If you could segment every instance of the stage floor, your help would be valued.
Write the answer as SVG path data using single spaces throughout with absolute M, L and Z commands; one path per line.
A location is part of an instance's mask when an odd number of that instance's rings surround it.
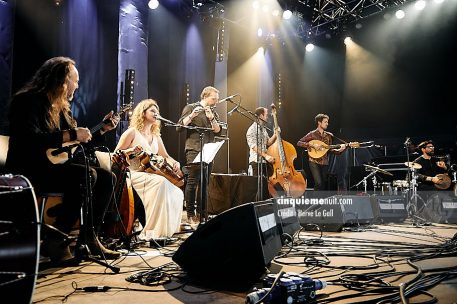
M 419 227 L 406 223 L 398 224 L 369 226 L 340 232 L 327 232 L 303 231 L 296 235 L 293 247 L 284 246 L 282 251 L 269 267 L 271 273 L 282 271 L 308 274 L 311 278 L 325 280 L 328 284 L 327 288 L 317 291 L 318 303 L 366 303 L 371 299 L 379 299 L 384 295 L 368 293 L 382 286 L 398 286 L 415 278 L 418 271 L 406 262 L 408 258 L 417 258 L 413 265 L 422 271 L 423 277 L 418 285 L 433 283 L 433 279 L 440 280 L 435 286 L 425 289 L 430 294 L 421 293 L 409 299 L 413 303 L 428 301 L 433 296 L 441 303 L 457 303 L 457 225 L 445 225 L 437 224 Z M 77 266 L 60 268 L 49 268 L 40 271 L 33 297 L 33 303 L 76 303 L 80 304 L 127 303 L 245 303 L 246 295 L 251 291 L 241 292 L 219 291 L 193 286 L 191 282 L 178 281 L 177 276 L 184 276 L 177 266 L 171 265 L 171 256 L 187 235 L 181 234 L 176 242 L 159 250 L 147 247 L 141 247 L 129 253 L 113 263 L 121 269 L 118 275 L 95 263 L 83 262 Z M 170 283 L 158 286 L 127 282 L 126 278 L 141 271 L 147 271 L 163 265 L 167 265 L 162 273 L 173 277 Z M 93 292 L 78 290 L 90 286 L 106 286 L 111 288 L 107 291 Z M 398 294 L 398 288 L 386 287 L 385 292 Z M 349 275 L 379 273 L 373 276 L 355 277 Z M 401 303 L 401 300 L 390 300 L 383 303 Z M 368 278 L 372 279 L 370 288 L 366 285 Z M 413 286 L 407 283 L 405 291 Z M 391 274 L 381 277 L 380 272 Z M 347 285 L 341 284 L 344 278 Z

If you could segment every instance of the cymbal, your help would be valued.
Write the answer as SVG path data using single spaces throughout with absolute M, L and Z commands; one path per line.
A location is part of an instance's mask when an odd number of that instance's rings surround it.
M 386 175 L 393 176 L 393 174 L 385 170 L 378 167 L 373 166 L 365 164 L 362 165 L 364 166 L 368 169 L 376 171 L 382 173 Z
M 410 168 L 415 169 L 421 169 L 422 167 L 419 163 L 411 162 L 405 162 L 404 165 Z

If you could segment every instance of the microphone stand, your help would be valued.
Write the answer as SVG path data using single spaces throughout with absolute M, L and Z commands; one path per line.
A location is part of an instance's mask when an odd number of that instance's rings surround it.
M 233 112 L 237 112 L 246 118 L 253 122 L 257 123 L 256 134 L 256 141 L 257 149 L 262 148 L 262 144 L 263 138 L 259 138 L 260 128 L 264 128 L 272 132 L 271 129 L 264 125 L 260 126 L 260 118 L 256 114 L 249 110 L 245 108 L 238 103 L 233 102 L 231 99 L 227 99 L 232 103 L 236 105 L 236 107 L 230 111 Z M 261 156 L 258 152 L 257 155 L 257 198 L 258 202 L 263 200 L 263 179 L 262 160 Z M 242 109 L 242 111 L 239 110 Z
M 75 257 L 77 261 L 85 261 L 83 260 L 94 262 L 109 269 L 115 273 L 119 273 L 120 269 L 119 267 L 111 265 L 104 261 L 99 260 L 92 255 L 89 248 L 87 244 L 87 234 L 90 227 L 90 232 L 96 240 L 98 236 L 96 235 L 92 220 L 89 227 L 87 226 L 89 207 L 93 211 L 92 202 L 93 204 L 92 197 L 93 196 L 92 189 L 92 176 L 90 172 L 90 166 L 88 157 L 87 157 L 83 146 L 81 149 L 83 154 L 86 178 L 86 184 L 81 186 L 85 197 L 81 206 L 80 213 L 80 231 L 78 241 L 78 248 L 76 248 Z
M 180 127 L 199 132 L 200 150 L 200 176 L 199 187 L 201 207 L 200 220 L 200 225 L 208 220 L 208 215 L 206 206 L 207 202 L 207 191 L 203 191 L 203 178 L 204 174 L 203 165 L 203 137 L 205 132 L 213 132 L 212 128 L 192 126 L 180 124 L 175 123 L 169 120 L 165 119 L 159 116 L 158 119 L 163 121 L 165 126 Z M 205 180 L 209 182 L 208 177 L 208 173 Z M 208 166 L 209 164 L 204 163 Z

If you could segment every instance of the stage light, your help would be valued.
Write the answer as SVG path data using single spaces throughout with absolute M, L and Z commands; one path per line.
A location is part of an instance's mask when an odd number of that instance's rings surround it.
M 276 9 L 272 11 L 272 15 L 276 17 L 279 16 L 280 12 L 278 9 Z
M 352 38 L 348 36 L 344 39 L 344 44 L 347 45 L 352 41 Z
M 395 14 L 396 18 L 399 19 L 403 19 L 405 16 L 405 12 L 402 10 L 397 10 Z
M 257 53 L 262 54 L 264 53 L 264 47 L 259 47 L 257 51 Z
M 259 1 L 253 1 L 252 6 L 254 9 L 258 9 L 260 6 Z
M 444 0 L 433 0 L 437 3 L 441 3 L 445 1 Z
M 266 4 L 265 3 L 262 7 L 263 12 L 267 13 L 268 11 L 269 13 L 269 6 Z
M 417 0 L 415 3 L 415 8 L 418 10 L 423 10 L 425 8 L 426 4 L 427 3 L 423 0 Z
M 155 10 L 153 9 L 157 9 L 159 5 L 159 1 L 157 0 L 150 0 L 148 3 L 149 8 Z
M 283 13 L 283 19 L 287 20 L 291 18 L 292 16 L 292 12 L 289 10 L 285 10 Z
M 305 48 L 307 52 L 309 52 L 313 51 L 314 47 L 314 44 L 310 43 L 308 43 Z
M 260 37 L 262 37 L 263 33 L 263 32 L 262 28 L 258 28 L 257 32 L 257 36 Z

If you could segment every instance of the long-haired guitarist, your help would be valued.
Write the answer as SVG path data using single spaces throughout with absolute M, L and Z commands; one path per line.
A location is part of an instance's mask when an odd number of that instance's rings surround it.
M 315 130 L 311 131 L 298 141 L 297 146 L 303 147 L 308 150 L 309 162 L 310 171 L 313 177 L 315 190 L 327 190 L 328 169 L 329 159 L 327 151 L 336 154 L 340 154 L 347 148 L 344 144 L 333 147 L 332 144 L 332 134 L 326 131 L 329 123 L 329 116 L 325 114 L 316 114 L 315 120 L 317 127 Z
M 95 232 L 101 224 L 105 210 L 110 200 L 113 182 L 111 173 L 97 167 L 90 167 L 88 171 L 84 165 L 68 162 L 57 164 L 51 163 L 46 154 L 47 149 L 60 148 L 65 143 L 76 140 L 81 143 L 86 143 L 108 131 L 114 129 L 119 121 L 119 117 L 114 117 L 112 112 L 105 116 L 104 120 L 108 121 L 96 134 L 92 134 L 89 129 L 77 126 L 70 109 L 70 103 L 78 86 L 79 76 L 75 63 L 72 59 L 65 57 L 55 57 L 46 61 L 38 70 L 30 81 L 14 95 L 10 106 L 9 119 L 10 127 L 9 148 L 5 165 L 8 172 L 15 174 L 21 174 L 29 178 L 36 191 L 64 192 L 62 203 L 56 210 L 56 220 L 54 226 L 65 233 L 69 233 L 80 217 L 80 209 L 86 198 L 80 185 L 87 185 L 85 189 L 88 192 L 89 184 L 87 170 L 92 177 L 92 185 L 93 195 L 92 208 L 88 207 L 89 216 L 86 228 L 93 225 L 95 231 L 88 229 L 80 232 L 80 238 L 85 233 L 86 244 L 93 255 L 102 255 L 107 258 L 120 258 L 120 253 L 106 249 L 99 241 Z M 68 245 L 61 240 L 50 235 L 43 240 L 41 247 L 41 253 L 55 262 L 60 262 L 74 258 Z

